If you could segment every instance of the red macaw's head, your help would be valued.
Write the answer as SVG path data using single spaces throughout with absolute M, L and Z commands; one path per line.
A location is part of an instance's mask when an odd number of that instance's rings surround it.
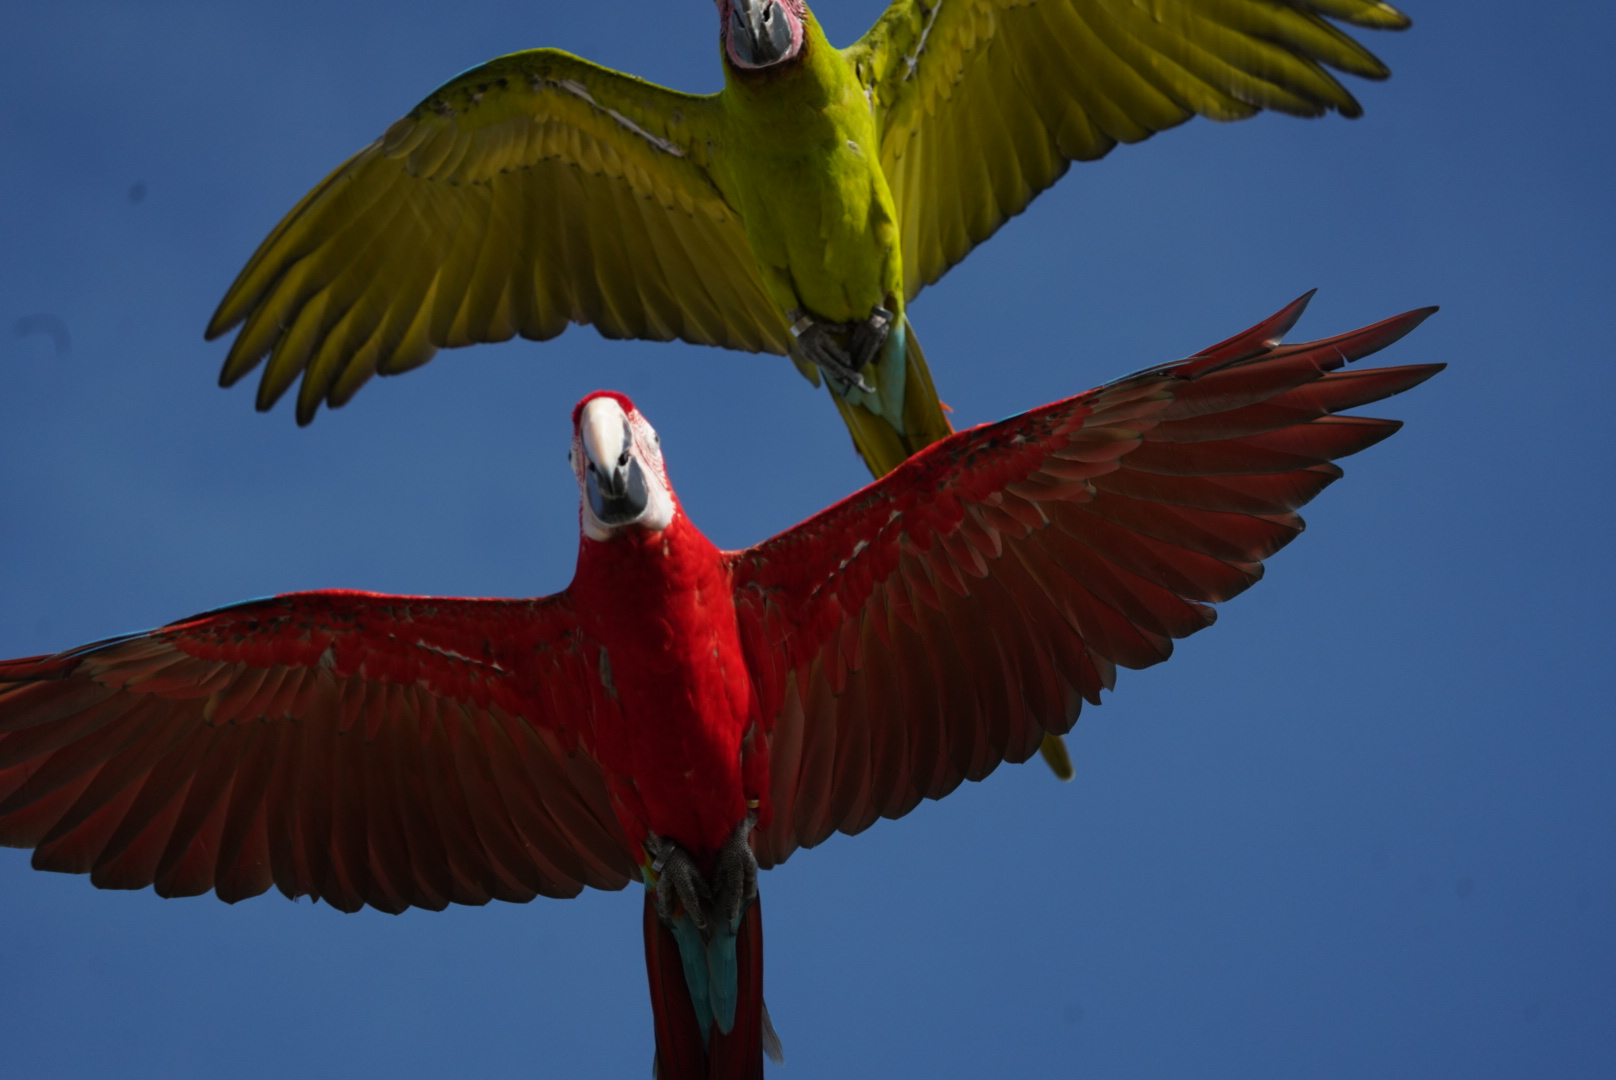
M 803 46 L 806 9 L 804 0 L 716 0 L 721 20 L 721 34 L 729 60 L 734 66 L 744 69 L 763 69 L 792 59 L 799 55 Z
M 663 462 L 658 435 L 625 395 L 599 390 L 583 399 L 573 412 L 574 432 L 570 460 L 580 487 L 582 530 L 595 541 L 606 541 L 624 529 L 634 527 L 657 533 L 671 525 L 677 507 Z

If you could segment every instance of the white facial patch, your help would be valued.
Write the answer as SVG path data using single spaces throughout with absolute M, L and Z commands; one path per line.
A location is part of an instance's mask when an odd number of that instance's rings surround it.
M 574 469 L 580 485 L 583 531 L 592 540 L 605 541 L 630 526 L 658 533 L 672 523 L 675 508 L 656 433 L 637 411 L 628 414 L 614 397 L 597 397 L 586 404 L 579 416 L 574 453 Z M 643 481 L 646 498 L 643 510 L 631 520 L 603 521 L 591 501 L 591 484 L 597 492 L 612 485 L 615 476 L 634 473 Z
M 627 415 L 615 398 L 600 397 L 592 400 L 584 408 L 579 419 L 579 435 L 588 462 L 592 462 L 597 468 L 612 468 L 627 462 L 618 460 L 630 451 L 632 434 Z

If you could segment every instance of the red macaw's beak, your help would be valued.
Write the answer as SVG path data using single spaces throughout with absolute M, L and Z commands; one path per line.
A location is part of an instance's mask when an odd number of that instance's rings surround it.
M 587 402 L 579 417 L 579 435 L 585 458 L 584 483 L 590 510 L 603 526 L 616 527 L 634 523 L 645 515 L 650 501 L 644 470 L 635 452 L 633 430 L 626 412 L 613 397 L 599 397 Z
M 732 0 L 727 29 L 732 58 L 744 66 L 762 68 L 778 62 L 791 56 L 794 36 L 792 20 L 781 0 Z

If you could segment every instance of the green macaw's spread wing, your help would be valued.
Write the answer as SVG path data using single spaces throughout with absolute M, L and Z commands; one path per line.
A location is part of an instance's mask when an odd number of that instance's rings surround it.
M 680 94 L 554 50 L 542 49 L 508 55 L 455 78 L 339 168 L 300 202 L 263 243 L 225 296 L 207 331 L 212 339 L 245 322 L 224 365 L 221 382 L 232 384 L 269 357 L 258 395 L 259 408 L 269 408 L 300 375 L 298 422 L 309 422 L 321 402 L 343 405 L 372 374 L 394 374 L 425 364 L 438 349 L 512 338 L 549 339 L 573 322 L 594 324 L 607 337 L 684 341 L 785 354 L 790 336 L 759 278 L 741 223 L 707 171 L 717 125 L 713 98 Z
M 1063 174 L 1071 161 L 1101 158 L 1119 142 L 1134 143 L 1199 114 L 1218 120 L 1240 120 L 1264 108 L 1313 117 L 1331 109 L 1356 117 L 1361 108 L 1325 67 L 1376 80 L 1390 73 L 1372 54 L 1326 21 L 1325 16 L 1363 27 L 1401 29 L 1410 21 L 1387 4 L 1364 0 L 896 0 L 868 34 L 845 52 L 871 97 L 881 135 L 881 159 L 898 209 L 907 298 L 929 285 Z

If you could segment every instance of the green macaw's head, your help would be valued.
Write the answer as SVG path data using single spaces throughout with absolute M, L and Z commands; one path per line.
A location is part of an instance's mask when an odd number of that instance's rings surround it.
M 721 33 L 728 59 L 734 66 L 744 69 L 764 69 L 792 59 L 800 54 L 804 39 L 803 19 L 806 9 L 803 0 L 716 0 L 721 20 Z

